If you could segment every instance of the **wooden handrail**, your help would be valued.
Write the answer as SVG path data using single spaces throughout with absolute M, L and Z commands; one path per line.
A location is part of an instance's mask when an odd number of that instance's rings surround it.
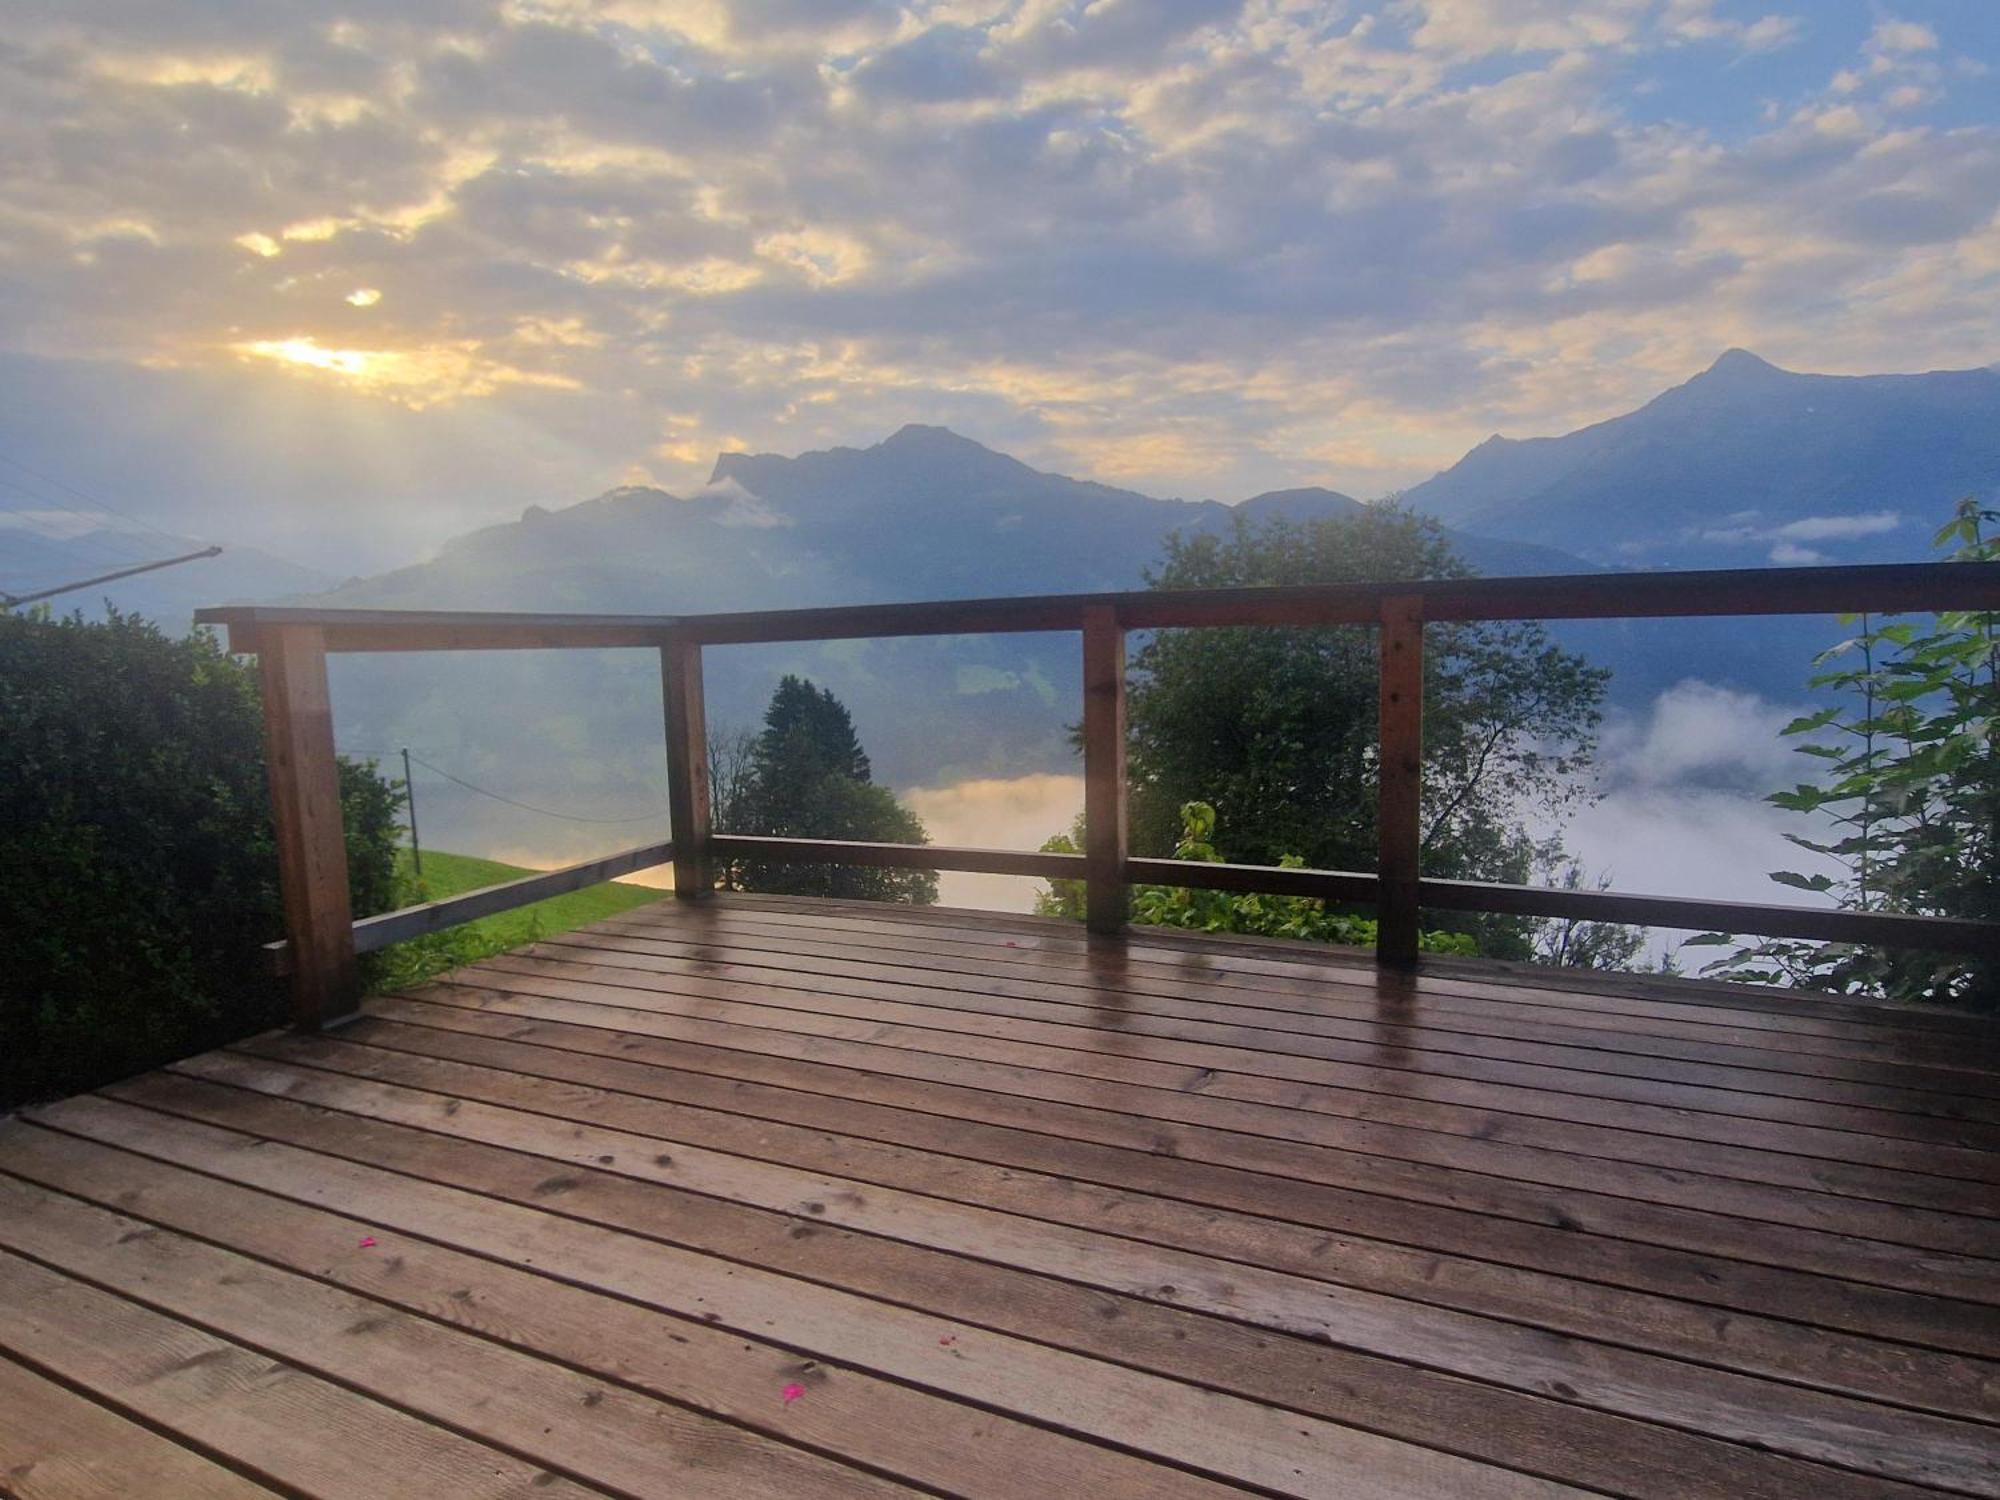
M 1128 632 L 1183 627 L 1373 624 L 1387 598 L 1415 596 L 1427 621 L 1744 616 L 2000 609 L 2000 564 L 1921 563 L 1817 567 L 1535 576 L 1009 597 L 680 616 L 389 611 L 237 606 L 198 610 L 194 620 L 228 628 L 232 649 L 252 653 L 260 627 L 304 624 L 322 629 L 329 652 L 656 646 L 669 628 L 683 628 L 706 645 L 856 638 L 1082 630 L 1086 609 L 1109 607 Z
M 1485 620 L 1747 616 L 2000 609 L 2000 564 L 1930 563 L 1777 569 L 1393 581 L 1381 583 L 1039 596 L 680 616 L 392 611 L 235 607 L 198 610 L 196 621 L 226 627 L 231 649 L 262 657 L 267 745 L 289 940 L 286 944 L 297 1024 L 317 1027 L 353 1009 L 357 952 L 572 888 L 608 863 L 601 860 L 354 923 L 349 914 L 325 663 L 330 651 L 649 648 L 660 652 L 673 842 L 609 857 L 611 863 L 645 853 L 672 860 L 681 899 L 708 895 L 716 857 L 963 871 L 1083 880 L 1090 931 L 1118 931 L 1133 882 L 1316 897 L 1378 906 L 1378 958 L 1387 965 L 1415 961 L 1422 908 L 1563 917 L 2000 955 L 2000 925 L 1941 918 L 1494 884 L 1423 877 L 1419 864 L 1425 623 Z M 1085 849 L 1082 855 L 721 834 L 709 827 L 702 648 L 717 644 L 1075 630 L 1083 637 Z M 1373 625 L 1381 630 L 1379 870 L 1369 874 L 1132 858 L 1125 829 L 1125 637 L 1130 631 L 1247 626 Z

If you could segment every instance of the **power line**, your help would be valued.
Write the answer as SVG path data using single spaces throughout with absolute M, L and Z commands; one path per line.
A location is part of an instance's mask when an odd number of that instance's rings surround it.
M 626 824 L 649 821 L 656 821 L 665 815 L 666 809 L 629 817 L 606 818 L 572 814 L 523 802 L 469 782 L 411 752 L 407 752 L 411 761 L 467 790 L 505 804 L 542 815 L 574 822 L 594 824 Z
M 148 539 L 136 533 L 114 528 L 73 508 L 48 502 L 16 487 L 7 486 L 32 501 L 36 509 L 25 509 L 17 504 L 0 503 L 0 513 L 15 518 L 0 535 L 15 538 L 15 549 L 50 553 L 58 570 L 73 570 L 78 560 L 100 562 L 110 566 L 129 565 L 157 554 L 157 549 L 149 546 Z M 72 515 L 83 523 L 83 529 L 74 529 L 61 519 Z M 173 537 L 172 544 L 185 548 L 190 539 Z M 6 486 L 5 476 L 0 476 L 0 486 Z
M 71 516 L 87 524 L 90 530 L 55 539 L 73 542 L 89 539 L 107 545 L 112 538 L 132 546 L 141 540 L 135 532 L 112 525 L 113 518 L 109 513 L 90 511 L 61 498 L 44 494 L 0 475 L 0 488 L 31 503 L 34 510 L 23 510 L 18 504 L 7 507 L 12 513 L 49 527 L 54 516 Z M 161 533 L 163 539 L 174 541 L 186 540 Z
M 132 534 L 112 531 L 73 507 L 47 500 L 0 478 L 0 488 L 9 489 L 33 502 L 40 509 L 28 510 L 12 504 L 0 504 L 0 511 L 18 518 L 22 524 L 19 528 L 8 528 L 46 547 L 94 555 L 105 561 L 129 563 L 146 554 Z M 92 529 L 65 535 L 51 519 L 57 513 L 74 516 L 92 523 Z
M 135 516 L 122 512 L 76 487 L 28 466 L 4 453 L 0 453 L 0 462 L 5 464 L 86 503 L 100 513 L 117 517 L 169 541 L 185 540 Z

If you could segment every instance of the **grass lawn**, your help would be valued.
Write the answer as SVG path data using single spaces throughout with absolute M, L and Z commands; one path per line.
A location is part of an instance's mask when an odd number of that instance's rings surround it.
M 450 968 L 628 911 L 669 894 L 660 890 L 615 881 L 554 897 L 391 947 L 372 957 L 369 983 L 376 988 L 394 988 L 418 983 Z M 398 876 L 405 892 L 404 904 L 439 899 L 534 874 L 533 870 L 496 861 L 426 849 L 423 856 L 423 880 L 418 882 L 407 849 L 398 854 Z

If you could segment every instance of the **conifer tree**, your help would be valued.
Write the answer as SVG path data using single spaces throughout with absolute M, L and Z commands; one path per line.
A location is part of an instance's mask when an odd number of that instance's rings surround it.
M 731 831 L 788 837 L 916 844 L 929 842 L 922 823 L 886 789 L 873 783 L 870 764 L 845 706 L 832 693 L 796 676 L 786 675 L 774 693 L 738 796 L 722 812 L 722 826 Z M 729 889 L 927 904 L 936 901 L 937 879 L 933 872 L 879 868 L 733 861 L 721 871 L 721 883 Z

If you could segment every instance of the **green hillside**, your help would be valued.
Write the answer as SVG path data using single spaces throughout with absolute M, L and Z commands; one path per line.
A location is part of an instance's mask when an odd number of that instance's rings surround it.
M 376 988 L 396 988 L 419 983 L 451 968 L 610 917 L 660 899 L 664 892 L 623 882 L 608 882 L 477 920 L 459 927 L 393 946 L 371 957 L 367 983 Z M 492 860 L 425 849 L 422 880 L 417 878 L 407 850 L 399 852 L 398 876 L 405 904 L 440 899 L 537 873 L 533 870 Z

